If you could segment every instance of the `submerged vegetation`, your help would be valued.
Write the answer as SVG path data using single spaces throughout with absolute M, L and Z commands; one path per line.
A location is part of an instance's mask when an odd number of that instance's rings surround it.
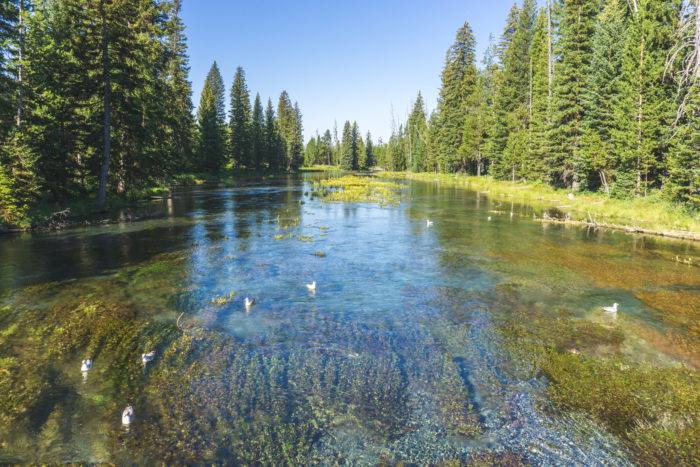
M 327 201 L 360 202 L 377 203 L 382 205 L 399 204 L 401 187 L 398 183 L 387 181 L 381 181 L 369 176 L 344 175 L 340 177 L 325 179 L 314 183 L 314 194 Z
M 547 382 L 545 410 L 561 410 L 591 416 L 621 438 L 637 462 L 642 465 L 658 465 L 671 462 L 676 465 L 696 465 L 700 460 L 700 379 L 697 369 L 684 366 L 661 366 L 637 361 L 621 350 L 627 335 L 614 325 L 598 323 L 578 317 L 564 309 L 543 311 L 536 303 L 530 303 L 511 287 L 506 286 L 499 289 L 511 307 L 509 314 L 500 318 L 500 328 L 515 359 L 529 363 L 532 374 L 545 376 Z

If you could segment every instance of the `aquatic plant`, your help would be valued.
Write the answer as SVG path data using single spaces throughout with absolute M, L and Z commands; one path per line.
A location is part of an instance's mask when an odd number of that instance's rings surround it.
M 641 465 L 699 465 L 700 458 L 700 377 L 696 372 L 682 368 L 657 368 L 620 358 L 605 359 L 547 350 L 538 365 L 550 381 L 547 392 L 554 405 L 562 409 L 583 412 L 593 416 L 624 440 Z
M 400 201 L 400 194 L 401 186 L 395 182 L 381 181 L 371 177 L 363 177 L 352 175 L 347 175 L 342 177 L 325 179 L 314 183 L 313 188 L 315 195 L 319 196 L 326 201 L 357 202 L 362 202 L 377 203 L 381 205 L 392 204 L 398 204 Z
M 235 291 L 231 291 L 226 294 L 222 295 L 212 298 L 210 302 L 215 305 L 220 306 L 226 305 L 227 304 L 234 300 L 236 296 L 236 292 Z

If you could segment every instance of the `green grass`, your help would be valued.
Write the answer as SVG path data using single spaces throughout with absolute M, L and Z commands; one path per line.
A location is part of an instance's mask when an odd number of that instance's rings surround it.
M 343 171 L 338 166 L 328 165 L 313 165 L 309 166 L 305 166 L 300 169 L 303 172 L 334 172 Z
M 380 172 L 379 177 L 394 179 L 405 179 L 434 182 L 449 186 L 459 187 L 469 190 L 484 192 L 495 198 L 527 204 L 539 209 L 557 208 L 576 222 L 591 222 L 618 227 L 628 227 L 634 230 L 640 229 L 662 233 L 683 233 L 700 240 L 700 215 L 663 199 L 657 193 L 644 198 L 624 199 L 611 198 L 601 193 L 575 193 L 573 199 L 569 199 L 569 191 L 553 188 L 541 183 L 522 183 L 496 180 L 489 176 L 481 177 L 453 174 L 391 172 Z
M 371 177 L 351 175 L 346 175 L 339 177 L 322 180 L 314 183 L 314 194 L 321 197 L 324 201 L 351 202 L 358 202 L 377 203 L 381 205 L 385 205 L 390 204 L 394 205 L 400 203 L 400 193 L 401 187 L 398 183 L 386 181 L 381 181 Z

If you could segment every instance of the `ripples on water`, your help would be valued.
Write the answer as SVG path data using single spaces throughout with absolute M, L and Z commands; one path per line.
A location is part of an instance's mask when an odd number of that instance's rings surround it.
M 0 427 L 0 462 L 126 461 L 307 463 L 456 462 L 626 465 L 634 459 L 625 440 L 611 434 L 603 418 L 555 408 L 548 397 L 547 355 L 581 355 L 581 359 L 614 356 L 660 368 L 685 368 L 697 377 L 700 301 L 700 278 L 696 267 L 674 263 L 675 254 L 697 255 L 694 245 L 534 223 L 528 208 L 430 184 L 409 183 L 398 208 L 359 204 L 327 204 L 308 195 L 309 184 L 290 178 L 256 186 L 186 191 L 147 207 L 150 218 L 136 222 L 0 239 Z M 121 410 L 130 403 L 136 408 L 136 421 L 127 431 L 119 425 Z M 617 301 L 622 306 L 619 320 L 608 322 L 598 307 Z M 93 357 L 95 365 L 84 381 L 79 371 L 81 358 Z M 155 348 L 156 361 L 144 368 L 139 355 Z M 246 295 L 257 300 L 249 314 L 242 305 Z M 318 291 L 311 295 L 303 285 L 316 280 Z

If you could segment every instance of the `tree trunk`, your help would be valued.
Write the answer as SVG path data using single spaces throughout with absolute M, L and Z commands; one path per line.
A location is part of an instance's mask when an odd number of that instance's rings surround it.
M 547 40 L 548 42 L 548 98 L 551 99 L 552 95 L 553 69 L 553 61 L 552 38 L 552 30 L 551 7 L 551 2 L 548 0 L 547 4 L 548 36 Z
M 98 204 L 100 208 L 104 207 L 106 199 L 106 189 L 110 159 L 111 134 L 110 130 L 111 120 L 111 89 L 108 28 L 105 7 L 105 0 L 100 0 L 99 6 L 102 23 L 102 50 L 103 84 L 104 88 L 103 97 L 104 112 L 103 131 L 103 155 L 99 181 Z
M 693 75 L 695 79 L 700 80 L 700 0 L 695 0 L 695 23 L 694 46 L 694 55 L 695 59 L 694 68 L 694 73 Z
M 604 190 L 607 195 L 611 194 L 610 193 L 610 189 L 605 172 L 604 170 L 599 170 L 599 173 Z
M 637 149 L 636 170 L 637 174 L 636 187 L 636 195 L 640 195 L 641 191 L 642 175 L 641 170 L 642 132 L 643 110 L 643 91 L 642 76 L 641 76 L 644 64 L 645 54 L 645 43 L 643 39 L 640 45 L 640 56 L 639 69 L 638 86 L 639 86 L 637 107 Z
M 25 34 L 24 31 L 24 0 L 20 0 L 18 3 L 19 12 L 18 25 L 19 40 L 18 51 L 18 63 L 17 76 L 18 80 L 17 101 L 16 126 L 21 128 L 23 115 L 23 63 L 24 41 Z

